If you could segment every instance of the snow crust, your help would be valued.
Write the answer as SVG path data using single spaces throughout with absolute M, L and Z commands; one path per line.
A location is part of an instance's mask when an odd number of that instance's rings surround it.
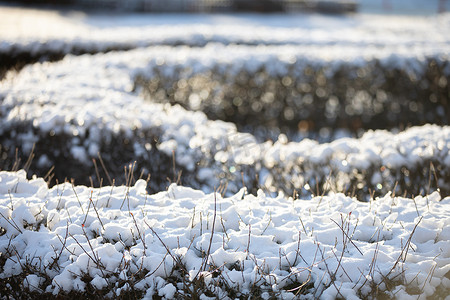
M 357 299 L 369 293 L 368 283 L 373 283 L 385 291 L 387 283 L 382 278 L 405 280 L 387 295 L 400 299 L 409 298 L 407 288 L 419 287 L 418 299 L 425 299 L 435 293 L 437 288 L 450 288 L 450 282 L 444 275 L 450 271 L 450 198 L 441 199 L 438 193 L 412 199 L 388 195 L 365 203 L 341 194 L 333 194 L 308 200 L 295 200 L 281 196 L 270 197 L 259 191 L 257 196 L 245 195 L 245 190 L 225 199 L 218 193 L 209 194 L 172 184 L 167 191 L 149 195 L 145 192 L 146 183 L 140 179 L 134 186 L 92 188 L 62 184 L 49 189 L 41 178 L 27 180 L 24 172 L 0 172 L 0 227 L 6 231 L 0 237 L 0 253 L 8 256 L 0 278 L 20 275 L 24 271 L 21 266 L 31 264 L 36 271 L 26 277 L 26 287 L 54 293 L 86 290 L 88 284 L 98 289 L 111 288 L 118 295 L 127 288 L 123 283 L 138 271 L 146 275 L 135 284 L 139 290 L 146 290 L 149 297 L 155 293 L 170 300 L 181 287 L 167 281 L 181 262 L 192 280 L 202 278 L 210 289 L 220 296 L 226 293 L 216 283 L 222 280 L 246 295 L 254 285 L 276 293 L 278 298 L 288 299 L 295 296 L 285 288 L 294 282 L 298 285 L 308 282 L 313 289 L 304 298 L 332 299 L 339 296 L 349 299 Z M 203 255 L 209 250 L 210 255 L 205 268 Z M 51 279 L 51 283 L 44 285 L 43 275 Z M 215 269 L 220 270 L 220 276 L 212 276 Z M 87 276 L 92 278 L 90 282 L 82 281 Z

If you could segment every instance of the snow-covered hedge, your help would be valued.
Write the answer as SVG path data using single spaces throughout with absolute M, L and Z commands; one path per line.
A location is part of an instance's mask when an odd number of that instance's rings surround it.
M 293 136 L 299 135 L 320 138 L 319 130 L 325 127 L 340 128 L 356 133 L 369 129 L 387 129 L 428 123 L 447 124 L 450 107 L 448 102 L 450 70 L 449 57 L 445 54 L 431 54 L 418 57 L 415 52 L 401 51 L 392 53 L 377 49 L 367 50 L 363 57 L 356 48 L 341 45 L 315 48 L 289 45 L 281 46 L 261 46 L 255 47 L 244 45 L 227 46 L 210 44 L 202 48 L 156 48 L 154 58 L 136 76 L 136 86 L 143 89 L 144 95 L 151 101 L 181 105 L 189 110 L 201 110 L 211 119 L 219 119 L 235 123 L 240 130 L 248 131 L 266 138 L 270 135 L 270 131 L 281 131 Z
M 146 181 L 140 180 L 133 186 L 91 188 L 64 183 L 49 189 L 42 178 L 26 179 L 25 171 L 0 173 L 0 290 L 4 296 L 20 298 L 42 294 L 74 297 L 87 294 L 98 297 L 130 296 L 136 298 L 157 296 L 171 298 L 216 296 L 234 298 L 252 297 L 290 299 L 302 294 L 306 299 L 318 298 L 331 299 L 338 297 L 349 299 L 386 296 L 390 298 L 406 299 L 412 296 L 419 299 L 445 297 L 450 290 L 450 198 L 442 199 L 438 192 L 425 197 L 405 198 L 388 195 L 364 203 L 339 193 L 307 200 L 295 200 L 281 196 L 272 198 L 259 191 L 256 196 L 246 195 L 244 190 L 225 199 L 217 192 L 210 194 L 172 184 L 167 191 L 149 195 L 146 191 Z
M 260 187 L 292 194 L 295 190 L 305 196 L 313 192 L 327 190 L 350 192 L 355 188 L 368 196 L 371 190 L 381 194 L 392 191 L 398 180 L 396 192 L 417 194 L 439 188 L 445 196 L 449 192 L 449 127 L 430 126 L 418 127 L 395 134 L 383 131 L 369 132 L 359 139 L 344 139 L 322 144 L 306 139 L 297 143 L 291 143 L 283 136 L 276 142 L 259 142 L 253 135 L 239 132 L 234 124 L 209 120 L 204 113 L 188 111 L 176 105 L 159 104 L 144 100 L 138 93 L 133 91 L 137 74 L 146 74 L 147 65 L 154 57 L 171 50 L 149 48 L 121 53 L 77 57 L 69 56 L 60 62 L 29 65 L 18 76 L 11 75 L 0 83 L 1 89 L 0 133 L 3 146 L 10 149 L 10 159 L 14 159 L 14 148 L 19 147 L 25 159 L 35 143 L 37 157 L 31 169 L 44 176 L 53 164 L 60 183 L 66 178 L 75 178 L 77 182 L 89 184 L 89 175 L 98 178 L 91 159 L 101 153 L 107 168 L 120 184 L 123 167 L 137 160 L 136 174 L 151 175 L 154 190 L 162 190 L 168 185 L 167 176 L 174 182 L 182 169 L 182 181 L 191 186 L 211 191 L 221 183 L 227 182 L 230 193 L 237 192 L 244 185 L 254 192 Z M 97 162 L 102 178 L 107 177 Z M 176 162 L 175 171 L 173 167 L 173 156 Z M 307 183 L 311 190 L 303 189 Z M 208 46 L 205 51 L 212 51 Z

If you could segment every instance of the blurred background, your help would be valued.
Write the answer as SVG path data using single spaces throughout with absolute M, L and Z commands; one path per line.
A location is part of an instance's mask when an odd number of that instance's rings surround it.
M 311 12 L 330 13 L 334 14 L 360 12 L 371 13 L 398 14 L 431 14 L 449 11 L 450 5 L 448 0 L 168 0 L 164 1 L 156 0 L 9 0 L 2 2 L 11 4 L 28 5 L 67 6 L 86 9 L 105 10 L 131 11 L 150 12 L 268 12 Z

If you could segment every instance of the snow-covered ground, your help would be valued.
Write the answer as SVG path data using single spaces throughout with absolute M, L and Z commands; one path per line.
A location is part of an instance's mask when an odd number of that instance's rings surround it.
M 333 299 L 337 297 L 348 299 L 386 294 L 388 298 L 407 299 L 425 299 L 434 295 L 435 299 L 444 299 L 450 286 L 450 198 L 442 199 L 437 192 L 425 197 L 410 199 L 389 195 L 364 203 L 338 193 L 306 200 L 295 200 L 284 197 L 270 198 L 260 191 L 257 196 L 246 195 L 244 190 L 228 198 L 223 198 L 219 193 L 209 194 L 172 184 L 167 191 L 151 195 L 146 194 L 146 182 L 141 180 L 131 187 L 104 187 L 99 189 L 63 184 L 49 189 L 41 177 L 28 181 L 23 170 L 16 173 L 0 171 L 0 225 L 4 230 L 0 238 L 0 252 L 5 261 L 0 278 L 4 280 L 13 276 L 25 287 L 35 291 L 57 294 L 73 291 L 82 293 L 93 288 L 101 290 L 110 297 L 131 291 L 143 293 L 148 300 L 154 295 L 170 298 L 194 295 L 196 289 L 182 291 L 189 279 L 202 287 L 201 299 L 209 299 L 204 292 L 208 290 L 219 298 L 236 297 L 251 295 L 266 299 L 272 295 L 284 299 L 293 299 L 296 295 L 306 299 Z
M 130 291 L 172 298 L 186 286 L 203 286 L 220 296 L 235 290 L 242 294 L 261 293 L 261 297 L 293 298 L 299 289 L 305 298 L 359 298 L 379 290 L 399 299 L 438 297 L 444 298 L 450 289 L 450 198 L 445 198 L 450 190 L 450 126 L 427 125 L 394 132 L 382 130 L 365 132 L 360 138 L 343 137 L 326 144 L 307 139 L 293 143 L 283 134 L 275 141 L 261 142 L 251 134 L 239 132 L 235 124 L 209 120 L 204 113 L 144 99 L 136 78 L 153 79 L 158 71 L 168 78 L 175 73 L 186 80 L 199 72 L 227 70 L 232 77 L 242 70 L 254 70 L 264 66 L 271 76 L 280 77 L 288 70 L 300 73 L 307 66 L 327 67 L 331 79 L 335 67 L 380 63 L 386 70 L 405 69 L 412 77 L 423 72 L 431 59 L 444 70 L 437 82 L 445 88 L 449 82 L 450 15 L 411 16 L 364 14 L 342 17 L 311 15 L 125 15 L 108 16 L 0 7 L 0 53 L 13 56 L 20 52 L 35 54 L 93 52 L 115 49 L 128 50 L 80 56 L 68 55 L 60 61 L 38 63 L 27 66 L 18 73 L 11 71 L 0 83 L 0 133 L 3 145 L 11 149 L 18 147 L 27 155 L 35 144 L 38 151 L 35 162 L 38 168 L 47 170 L 56 162 L 75 162 L 67 177 L 80 170 L 84 177 L 92 176 L 92 158 L 110 153 L 107 168 L 138 161 L 151 173 L 155 165 L 166 164 L 171 172 L 173 155 L 176 169 L 184 169 L 188 185 L 198 190 L 172 185 L 164 192 L 148 196 L 145 181 L 139 180 L 133 186 L 90 188 L 66 183 L 49 189 L 43 179 L 26 180 L 25 172 L 0 172 L 0 277 L 10 284 L 15 277 L 21 287 L 52 293 L 82 292 L 96 288 L 111 296 Z M 428 190 L 442 189 L 427 196 L 404 198 L 395 196 L 397 181 L 423 195 Z M 364 191 L 364 196 L 354 200 L 337 192 L 353 186 Z M 329 184 L 330 195 L 310 199 L 316 184 Z M 309 196 L 294 200 L 282 194 L 274 198 L 278 191 Z M 242 184 L 253 190 L 264 188 L 252 196 L 241 190 Z M 202 93 L 188 97 L 193 105 L 202 100 Z M 154 177 L 166 178 L 171 175 L 152 172 L 151 191 Z M 377 199 L 370 198 L 371 191 L 381 195 L 393 192 Z M 211 192 L 218 188 L 227 198 Z M 5 284 L 1 292 L 15 290 Z

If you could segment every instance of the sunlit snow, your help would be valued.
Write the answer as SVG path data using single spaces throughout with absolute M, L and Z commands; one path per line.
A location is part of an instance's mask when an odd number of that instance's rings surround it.
M 96 287 L 118 287 L 117 283 L 140 272 L 144 277 L 135 283 L 137 289 L 145 291 L 146 298 L 156 294 L 170 299 L 176 289 L 166 279 L 174 274 L 172 270 L 185 268 L 192 280 L 202 275 L 208 288 L 219 296 L 227 294 L 217 283 L 222 281 L 246 295 L 254 285 L 276 292 L 285 299 L 294 298 L 295 291 L 288 292 L 284 286 L 309 282 L 314 286 L 311 297 L 356 299 L 358 290 L 363 296 L 367 291 L 365 285 L 374 284 L 383 289 L 395 278 L 405 278 L 407 283 L 420 288 L 419 300 L 433 294 L 437 287 L 450 288 L 450 280 L 444 276 L 450 269 L 450 198 L 441 199 L 438 193 L 412 199 L 388 195 L 365 204 L 338 193 L 306 200 L 293 200 L 281 196 L 276 198 L 267 197 L 261 190 L 256 197 L 242 192 L 224 199 L 219 193 L 207 194 L 184 187 L 173 185 L 165 192 L 147 195 L 145 181 L 137 181 L 134 186 L 92 188 L 62 184 L 49 189 L 41 178 L 26 181 L 24 171 L 15 173 L 0 172 L 1 211 L 0 226 L 7 231 L 0 237 L 0 252 L 9 254 L 1 276 L 5 278 L 22 272 L 22 266 L 28 261 L 36 270 L 36 275 L 29 275 L 27 283 L 35 289 L 55 293 L 74 290 L 85 291 L 87 283 L 79 280 L 87 274 L 93 279 L 89 283 Z M 407 295 L 405 286 L 399 285 L 387 294 L 400 298 Z M 47 287 L 39 283 L 44 281 L 42 275 L 52 279 Z M 210 254 L 205 265 L 205 253 Z M 219 269 L 220 277 L 213 275 Z
M 225 298 L 232 289 L 240 292 L 235 297 L 248 296 L 257 289 L 263 298 L 293 299 L 298 291 L 306 299 L 362 299 L 377 290 L 394 299 L 423 299 L 450 291 L 450 198 L 436 191 L 426 196 L 402 197 L 395 195 L 395 179 L 389 171 L 407 166 L 417 169 L 426 168 L 431 160 L 438 161 L 447 175 L 450 168 L 450 127 L 429 124 L 395 132 L 384 130 L 369 131 L 356 138 L 345 137 L 326 143 L 305 139 L 294 143 L 281 134 L 276 141 L 261 142 L 252 134 L 239 132 L 235 124 L 211 120 L 202 112 L 145 100 L 136 81 L 139 76 L 148 77 L 159 67 L 169 75 L 182 69 L 186 77 L 205 70 L 225 68 L 233 75 L 242 69 L 255 70 L 263 65 L 272 76 L 279 76 L 293 65 L 300 72 L 305 65 L 320 65 L 332 69 L 344 64 L 359 66 L 375 60 L 387 68 L 402 67 L 414 75 L 430 58 L 448 64 L 450 49 L 450 13 L 428 16 L 410 16 L 363 14 L 348 16 L 294 15 L 126 15 L 111 17 L 73 12 L 63 14 L 56 11 L 2 7 L 0 13 L 0 54 L 23 53 L 39 54 L 48 53 L 69 54 L 61 61 L 36 63 L 8 73 L 0 83 L 0 132 L 28 154 L 41 138 L 63 136 L 69 156 L 80 165 L 86 165 L 118 134 L 133 142 L 130 156 L 147 159 L 146 153 L 156 149 L 193 174 L 191 185 L 197 189 L 171 184 L 165 192 L 153 193 L 144 180 L 138 180 L 133 185 L 95 188 L 65 183 L 49 188 L 41 177 L 28 180 L 25 171 L 0 172 L 0 238 L 1 280 L 23 275 L 23 287 L 32 291 L 53 293 L 85 292 L 90 289 L 107 290 L 106 296 L 113 298 L 131 290 L 138 290 L 150 300 L 155 295 L 167 298 L 187 296 L 186 283 L 200 281 L 210 293 Z M 327 167 L 337 168 L 336 186 L 344 188 L 353 180 L 349 174 L 356 170 L 374 169 L 370 183 L 387 194 L 382 197 L 358 199 L 331 191 L 328 195 L 295 200 L 279 191 L 310 190 L 309 179 L 327 175 Z M 242 187 L 239 172 L 243 166 L 252 168 L 261 189 L 253 196 Z M 52 163 L 49 152 L 36 159 L 39 166 L 50 168 Z M 225 190 L 220 174 L 224 169 L 234 177 Z M 449 188 L 448 178 L 434 178 L 437 187 Z M 149 132 L 159 140 L 155 146 L 145 139 Z M 194 105 L 201 100 L 198 95 L 190 99 Z M 296 166 L 304 163 L 307 167 L 305 173 Z M 423 182 L 424 189 L 432 182 Z

